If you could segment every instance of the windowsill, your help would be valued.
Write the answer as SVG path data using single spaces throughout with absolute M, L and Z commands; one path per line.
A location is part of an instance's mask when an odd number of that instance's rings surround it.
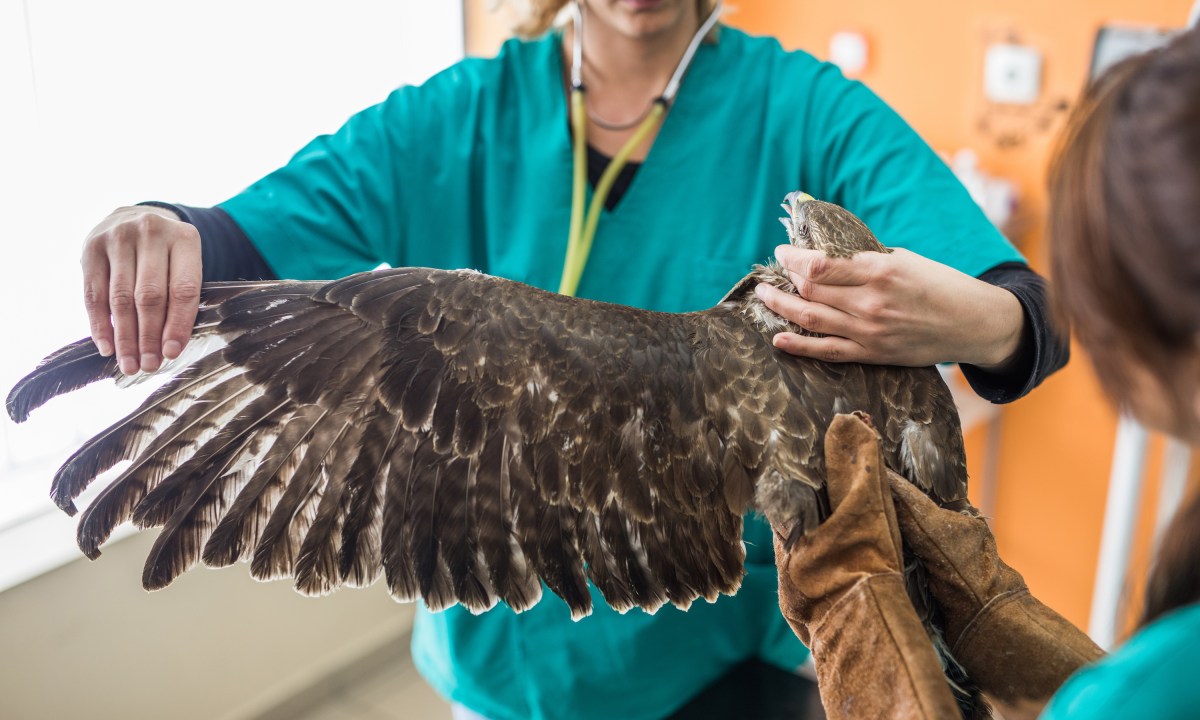
M 70 562 L 85 557 L 76 545 L 75 536 L 76 517 L 70 517 L 60 511 L 47 499 L 48 510 L 11 527 L 4 531 L 0 543 L 0 593 L 49 572 Z M 136 529 L 128 524 L 123 524 L 115 530 L 108 543 L 112 543 L 135 533 Z
M 71 454 L 115 419 L 135 409 L 163 380 L 152 380 L 134 388 L 119 389 L 109 382 L 97 383 L 66 396 L 54 399 L 38 410 L 27 426 L 10 424 L 4 417 L 8 456 L 6 465 L 0 464 L 0 555 L 0 593 L 84 557 L 75 540 L 79 516 L 70 517 L 58 508 L 50 497 L 50 485 L 57 469 Z M 121 462 L 95 478 L 75 500 L 78 507 L 85 508 L 129 463 Z M 115 529 L 106 545 L 137 532 L 128 522 Z

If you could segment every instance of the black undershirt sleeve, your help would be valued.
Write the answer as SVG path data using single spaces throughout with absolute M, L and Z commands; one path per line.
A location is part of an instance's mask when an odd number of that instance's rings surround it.
M 1065 365 L 1069 358 L 1069 340 L 1059 332 L 1050 320 L 1046 281 L 1024 263 L 1008 262 L 994 267 L 980 275 L 979 279 L 1012 292 L 1021 304 L 1025 318 L 1025 325 L 1019 347 L 1012 361 L 999 371 L 987 371 L 972 365 L 961 365 L 963 374 L 974 391 L 981 397 L 993 403 L 1008 403 L 1026 395 L 1051 374 Z
M 265 280 L 278 279 L 277 275 L 268 264 L 238 224 L 223 209 L 195 207 L 154 201 L 139 203 L 172 210 L 182 220 L 194 226 L 200 234 L 203 271 L 203 281 L 246 280 Z

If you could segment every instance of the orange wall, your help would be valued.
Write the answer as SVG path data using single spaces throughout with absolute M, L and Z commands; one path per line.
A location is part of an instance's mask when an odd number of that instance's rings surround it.
M 854 29 L 868 37 L 871 59 L 861 78 L 894 107 L 939 151 L 974 148 L 984 170 L 1016 181 L 1021 194 L 1021 229 L 1016 239 L 1036 269 L 1045 270 L 1043 228 L 1045 172 L 1061 117 L 1060 102 L 1073 103 L 1087 75 L 1095 33 L 1100 24 L 1117 22 L 1153 26 L 1181 26 L 1192 0 L 979 0 L 972 2 L 841 0 L 834 9 L 816 0 L 729 0 L 726 22 L 756 34 L 772 34 L 788 48 L 802 48 L 823 57 L 833 31 Z M 1081 354 L 1077 351 L 1071 364 L 1027 398 L 1005 407 L 994 524 L 1005 559 L 1023 573 L 1036 594 L 1080 625 L 1087 623 L 1116 421 Z M 1012 40 L 1038 48 L 1044 56 L 1042 99 L 1032 110 L 990 106 L 981 95 L 983 52 L 989 42 Z M 503 19 L 483 11 L 488 0 L 467 0 L 468 48 L 474 54 L 490 54 L 505 34 Z M 981 438 L 974 437 L 970 444 L 973 477 L 980 477 Z M 1149 487 L 1141 515 L 1147 520 L 1156 500 L 1156 488 Z M 1143 559 L 1148 545 L 1144 532 L 1137 546 Z

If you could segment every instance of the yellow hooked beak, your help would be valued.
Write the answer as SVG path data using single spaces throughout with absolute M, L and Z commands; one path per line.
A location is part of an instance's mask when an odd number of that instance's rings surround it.
M 789 241 L 793 244 L 801 244 L 797 236 L 797 230 L 796 215 L 799 208 L 806 203 L 816 199 L 810 195 L 799 191 L 795 191 L 787 194 L 781 207 L 788 213 L 788 217 L 780 218 L 781 222 L 787 230 Z

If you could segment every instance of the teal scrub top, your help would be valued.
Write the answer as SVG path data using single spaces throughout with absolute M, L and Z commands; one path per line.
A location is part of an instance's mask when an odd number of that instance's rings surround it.
M 1179 609 L 1146 626 L 1114 653 L 1074 674 L 1060 689 L 1040 716 L 1041 720 L 1088 720 L 1104 718 L 1136 718 L 1140 720 L 1192 720 L 1200 716 L 1200 684 L 1196 681 L 1200 668 L 1200 603 Z
M 646 160 L 615 210 L 603 212 L 579 296 L 669 312 L 691 311 L 711 306 L 745 273 L 786 239 L 778 203 L 797 188 L 847 207 L 864 219 L 885 244 L 912 250 L 972 275 L 1021 257 L 987 220 L 937 155 L 871 91 L 803 52 L 784 52 L 777 42 L 723 26 L 718 42 L 702 45 Z M 381 265 L 471 268 L 555 290 L 563 267 L 571 203 L 572 165 L 560 37 L 552 33 L 540 40 L 507 42 L 495 59 L 465 59 L 419 86 L 399 88 L 383 102 L 354 116 L 336 133 L 313 140 L 284 167 L 222 204 L 281 278 L 334 278 Z M 502 607 L 477 617 L 458 607 L 436 614 L 419 612 L 413 636 L 413 661 L 439 693 L 493 720 L 556 718 L 647 720 L 667 715 L 737 663 L 755 656 L 787 670 L 799 667 L 808 655 L 779 614 L 770 528 L 752 517 L 746 525 L 747 574 L 738 595 L 710 604 L 699 600 L 687 613 L 668 606 L 651 615 L 636 610 L 618 616 L 593 588 L 594 614 L 574 623 L 564 602 L 547 591 L 540 604 L 520 616 Z

